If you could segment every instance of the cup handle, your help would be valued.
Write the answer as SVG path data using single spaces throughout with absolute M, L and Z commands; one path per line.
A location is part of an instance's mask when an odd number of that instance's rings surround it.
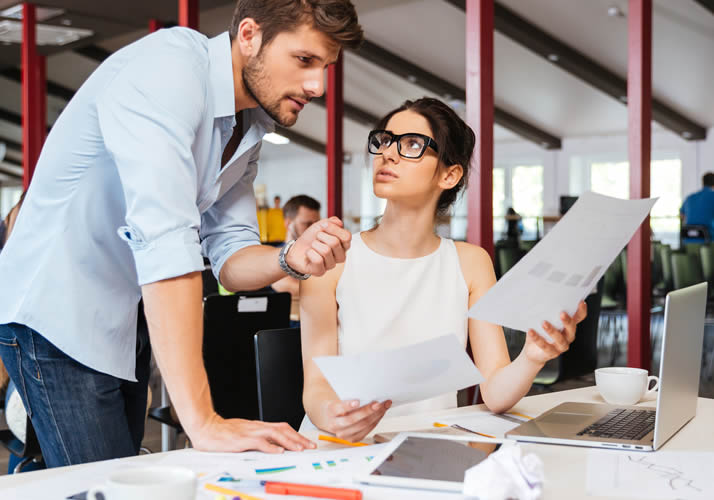
M 107 500 L 107 496 L 105 491 L 100 487 L 92 487 L 87 493 L 86 500 Z
M 659 380 L 657 376 L 648 376 L 647 383 L 647 387 L 649 387 L 650 383 L 654 379 L 655 383 L 653 387 L 646 391 L 645 396 L 651 395 L 657 392 L 658 390 L 659 384 Z

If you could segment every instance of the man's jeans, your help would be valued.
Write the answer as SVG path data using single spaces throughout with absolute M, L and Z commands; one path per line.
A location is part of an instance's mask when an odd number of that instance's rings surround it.
M 69 357 L 29 327 L 16 323 L 0 325 L 0 355 L 12 380 L 16 385 L 37 435 L 45 462 L 49 468 L 136 455 L 143 437 L 151 352 L 145 322 L 140 321 L 137 343 L 137 358 L 136 375 L 138 382 L 130 382 L 90 369 Z

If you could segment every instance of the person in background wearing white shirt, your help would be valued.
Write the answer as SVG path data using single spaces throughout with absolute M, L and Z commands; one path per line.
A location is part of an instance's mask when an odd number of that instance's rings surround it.
M 492 263 L 486 251 L 477 246 L 440 237 L 435 234 L 436 215 L 447 213 L 466 183 L 475 142 L 474 132 L 447 105 L 431 97 L 407 102 L 384 117 L 369 135 L 368 150 L 373 156 L 373 188 L 376 196 L 387 200 L 385 212 L 375 229 L 354 235 L 347 260 L 321 277 L 301 283 L 301 311 L 304 387 L 303 400 L 308 419 L 319 428 L 351 441 L 359 441 L 373 429 L 391 406 L 391 401 L 340 401 L 312 359 L 317 356 L 354 354 L 395 348 L 453 333 L 466 345 L 469 339 L 476 366 L 487 380 L 480 385 L 484 402 L 494 412 L 505 412 L 527 393 L 536 375 L 546 362 L 567 350 L 575 335 L 576 326 L 587 314 L 582 302 L 573 317 L 562 312 L 563 330 L 559 331 L 546 322 L 541 326 L 555 341 L 551 345 L 530 329 L 521 354 L 511 363 L 502 329 L 496 325 L 467 318 L 467 311 L 496 281 Z M 427 400 L 396 407 L 389 413 L 395 415 L 417 413 L 456 407 L 456 393 L 449 393 Z

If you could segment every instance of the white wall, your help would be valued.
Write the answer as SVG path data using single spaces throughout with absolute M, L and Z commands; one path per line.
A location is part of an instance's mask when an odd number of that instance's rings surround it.
M 560 195 L 570 194 L 570 170 L 571 160 L 575 157 L 590 157 L 594 156 L 615 157 L 623 161 L 628 159 L 627 135 L 563 138 L 561 150 L 548 151 L 526 142 L 517 142 L 496 144 L 494 150 L 494 164 L 501 162 L 508 163 L 515 161 L 530 163 L 540 162 L 544 167 L 544 214 L 553 215 L 558 213 Z M 701 185 L 701 175 L 708 170 L 714 171 L 714 127 L 708 131 L 707 141 L 686 141 L 669 131 L 658 130 L 652 133 L 652 159 L 675 154 L 682 160 L 682 197 L 699 189 Z
M 272 206 L 273 196 L 280 195 L 283 203 L 293 196 L 305 193 L 321 202 L 321 216 L 327 217 L 327 165 L 325 156 L 293 144 L 278 146 L 264 142 L 257 175 L 254 185 L 265 184 L 267 203 Z M 361 215 L 362 175 L 364 168 L 364 158 L 360 155 L 351 158 L 349 162 L 345 162 L 343 172 L 343 217 L 348 228 L 352 231 L 358 230 L 358 225 L 351 220 Z

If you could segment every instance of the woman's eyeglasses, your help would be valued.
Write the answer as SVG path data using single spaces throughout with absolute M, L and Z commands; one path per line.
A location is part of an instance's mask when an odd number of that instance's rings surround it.
M 431 138 L 425 135 L 417 133 L 409 133 L 398 135 L 386 130 L 374 130 L 369 133 L 368 140 L 368 152 L 375 155 L 382 154 L 395 142 L 397 143 L 397 150 L 399 155 L 404 158 L 413 159 L 417 159 L 422 157 L 428 147 L 430 147 L 436 152 L 438 152 L 438 147 L 435 141 Z

